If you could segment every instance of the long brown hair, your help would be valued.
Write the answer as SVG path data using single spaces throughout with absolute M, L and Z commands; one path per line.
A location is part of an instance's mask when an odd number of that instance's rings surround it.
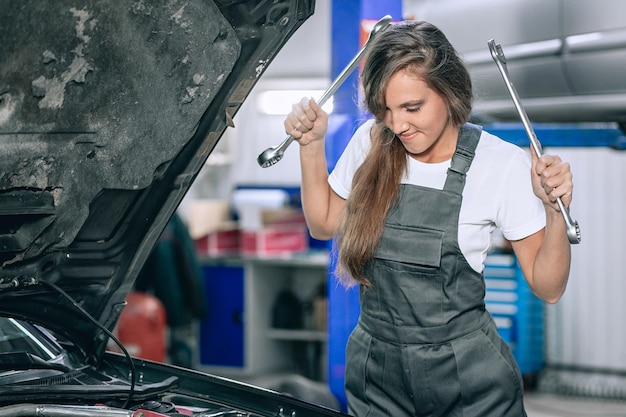
M 407 21 L 393 25 L 379 33 L 373 41 L 361 73 L 364 96 L 364 107 L 377 119 L 371 131 L 371 148 L 363 163 L 357 170 L 353 179 L 352 189 L 344 211 L 337 240 L 339 256 L 337 266 L 338 277 L 347 285 L 357 282 L 368 287 L 370 283 L 364 272 L 365 267 L 374 255 L 383 230 L 387 213 L 398 198 L 400 183 L 408 168 L 408 156 L 404 147 L 391 130 L 382 123 L 386 110 L 385 93 L 390 77 L 400 70 L 407 70 L 423 79 L 429 87 L 438 92 L 447 104 L 449 123 L 458 127 L 469 120 L 473 98 L 471 79 L 464 64 L 444 34 L 435 26 L 426 22 Z

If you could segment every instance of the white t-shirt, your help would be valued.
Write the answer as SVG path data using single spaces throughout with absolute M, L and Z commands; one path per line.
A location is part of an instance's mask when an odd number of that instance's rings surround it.
M 467 174 L 459 220 L 459 233 L 458 238 L 460 249 L 471 266 L 478 272 L 482 272 L 486 255 L 491 246 L 492 233 L 497 228 L 501 230 L 503 236 L 509 240 L 516 240 L 529 236 L 545 227 L 545 211 L 541 202 L 533 193 L 530 178 L 530 155 L 519 147 L 488 133 L 483 130 L 475 152 L 475 156 Z M 353 175 L 366 156 L 370 148 L 370 130 L 375 121 L 369 120 L 359 127 L 345 149 L 328 179 L 330 186 L 340 197 L 347 199 L 350 193 Z M 408 156 L 409 164 L 408 174 L 401 182 L 438 189 L 443 189 L 450 160 L 440 163 L 422 163 Z

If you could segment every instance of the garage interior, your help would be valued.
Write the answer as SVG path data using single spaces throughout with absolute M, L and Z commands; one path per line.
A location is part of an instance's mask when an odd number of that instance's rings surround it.
M 305 95 L 320 96 L 357 50 L 365 32 L 381 16 L 427 20 L 439 26 L 460 51 L 477 77 L 476 115 L 486 129 L 526 148 L 529 143 L 487 49 L 487 41 L 494 37 L 513 57 L 509 68 L 546 152 L 554 151 L 571 164 L 576 190 L 571 210 L 581 228 L 582 242 L 572 246 L 572 265 L 567 292 L 556 306 L 537 302 L 524 290 L 511 255 L 496 246 L 486 278 L 514 289 L 507 292 L 497 288 L 487 295 L 504 335 L 514 345 L 527 387 L 528 417 L 569 416 L 626 416 L 626 334 L 619 318 L 626 316 L 626 284 L 619 271 L 625 270 L 624 243 L 626 191 L 626 164 L 624 126 L 626 115 L 626 24 L 623 20 L 626 5 L 613 0 L 591 2 L 564 0 L 484 0 L 468 2 L 449 0 L 319 0 L 315 11 L 270 65 L 207 162 L 179 210 L 197 246 L 211 320 L 200 321 L 188 337 L 197 369 L 279 390 L 332 407 L 343 408 L 343 348 L 358 315 L 357 294 L 338 287 L 332 275 L 329 243 L 309 239 L 297 214 L 300 175 L 297 148 L 289 148 L 278 165 L 264 169 L 255 162 L 260 152 L 281 142 L 285 134 L 281 123 L 287 110 L 271 108 L 267 105 L 290 103 Z M 360 115 L 355 105 L 355 75 L 334 95 L 328 154 L 338 157 Z M 255 241 L 252 247 L 228 246 L 229 231 L 257 232 L 272 221 L 261 216 L 268 212 L 301 226 L 290 229 L 284 253 L 273 257 L 270 234 L 267 241 Z M 302 318 L 293 322 L 283 319 L 292 313 Z M 220 333 L 220 344 L 210 336 Z M 239 224 L 233 225 L 233 212 Z

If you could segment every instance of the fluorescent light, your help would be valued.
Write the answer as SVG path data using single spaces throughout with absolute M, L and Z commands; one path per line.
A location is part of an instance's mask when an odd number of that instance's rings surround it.
M 323 95 L 324 91 L 322 90 L 267 90 L 258 94 L 257 99 L 257 108 L 260 113 L 271 115 L 286 115 L 291 111 L 293 103 L 300 101 L 304 97 L 311 97 L 317 100 Z M 329 115 L 333 109 L 333 99 L 331 96 L 322 107 Z

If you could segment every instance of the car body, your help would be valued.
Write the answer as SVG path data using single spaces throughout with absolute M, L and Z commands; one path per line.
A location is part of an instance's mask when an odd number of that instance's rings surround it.
M 341 413 L 275 392 L 192 370 L 107 351 L 107 345 L 135 280 L 160 235 L 212 151 L 260 76 L 289 38 L 314 11 L 315 1 L 187 0 L 131 0 L 109 1 L 77 0 L 28 0 L 3 4 L 0 23 L 0 211 L 0 415 L 154 415 L 190 414 L 208 416 L 333 416 Z

